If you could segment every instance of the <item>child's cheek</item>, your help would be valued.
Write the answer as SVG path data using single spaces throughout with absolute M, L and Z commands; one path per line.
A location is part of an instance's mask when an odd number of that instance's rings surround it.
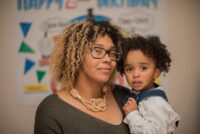
M 131 75 L 125 75 L 127 80 L 128 84 L 131 85 L 131 81 L 132 81 Z

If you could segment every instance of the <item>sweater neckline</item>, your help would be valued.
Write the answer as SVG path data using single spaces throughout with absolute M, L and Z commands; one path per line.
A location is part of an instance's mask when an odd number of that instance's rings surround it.
M 86 117 L 90 118 L 90 119 L 100 123 L 101 124 L 105 125 L 106 124 L 109 126 L 119 127 L 119 126 L 123 125 L 123 119 L 122 117 L 122 119 L 121 123 L 117 124 L 113 124 L 103 120 L 99 118 L 97 118 L 83 111 L 82 111 L 79 109 L 75 107 L 67 102 L 66 102 L 60 98 L 59 97 L 57 94 L 53 94 L 54 98 L 55 96 L 57 100 L 61 103 L 68 106 L 69 107 L 75 112 L 78 112 L 78 114 L 84 117 Z M 112 94 L 121 112 L 122 116 L 123 117 L 123 114 L 122 115 L 123 112 L 119 104 L 119 103 L 116 98 L 117 97 L 115 93 L 112 91 Z

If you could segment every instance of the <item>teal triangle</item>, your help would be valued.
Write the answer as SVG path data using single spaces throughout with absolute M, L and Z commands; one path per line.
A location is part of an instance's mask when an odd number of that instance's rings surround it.
M 46 73 L 47 72 L 43 71 L 38 70 L 37 73 L 37 77 L 39 84 L 41 82 L 44 77 Z
M 30 29 L 31 25 L 31 23 L 27 22 L 21 22 L 20 24 L 22 32 L 23 32 L 24 37 L 26 37 Z
M 35 64 L 35 62 L 29 59 L 26 59 L 25 61 L 24 74 L 25 74 L 31 70 Z
M 34 53 L 34 51 L 23 41 L 20 46 L 19 51 L 19 52 L 30 53 Z

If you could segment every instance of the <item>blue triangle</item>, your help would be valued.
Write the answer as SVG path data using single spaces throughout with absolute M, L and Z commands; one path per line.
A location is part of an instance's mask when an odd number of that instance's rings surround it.
M 35 62 L 31 60 L 27 59 L 26 59 L 25 63 L 24 74 L 26 74 L 35 64 Z
M 20 24 L 24 37 L 26 37 L 31 26 L 31 23 L 27 22 L 21 22 Z

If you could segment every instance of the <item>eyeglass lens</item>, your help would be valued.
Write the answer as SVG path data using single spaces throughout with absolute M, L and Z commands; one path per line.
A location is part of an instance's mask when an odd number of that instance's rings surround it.
M 120 55 L 119 54 L 116 50 L 105 50 L 104 48 L 98 47 L 93 47 L 95 48 L 91 48 L 91 50 L 93 58 L 101 59 L 102 58 L 107 54 L 108 54 L 111 59 L 111 60 L 115 61 L 118 60 Z

